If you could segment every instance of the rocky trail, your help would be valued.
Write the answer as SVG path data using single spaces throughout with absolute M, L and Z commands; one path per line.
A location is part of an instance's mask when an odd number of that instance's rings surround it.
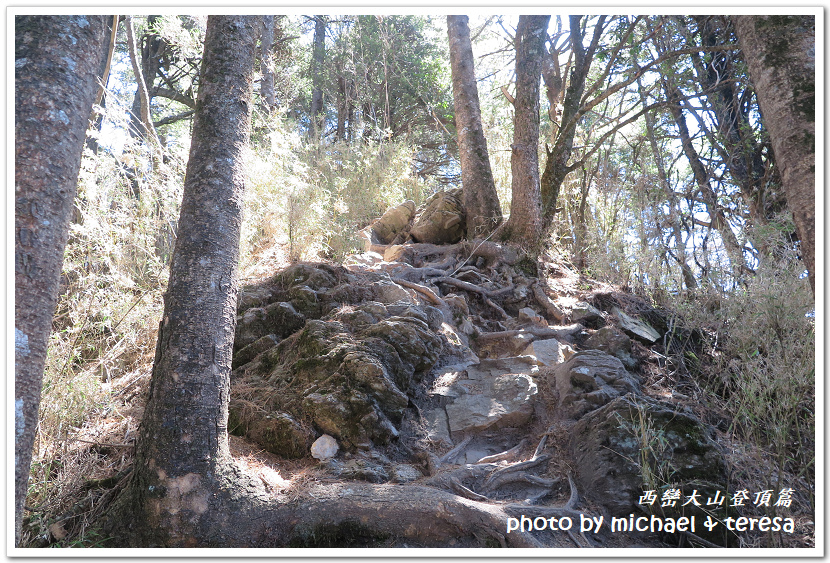
M 452 191 L 437 195 L 417 214 L 411 201 L 392 209 L 365 231 L 365 250 L 342 263 L 296 263 L 240 288 L 232 365 L 228 428 L 233 459 L 217 477 L 225 517 L 206 533 L 216 545 L 238 547 L 708 547 L 757 545 L 760 532 L 737 534 L 720 525 L 707 529 L 706 520 L 766 515 L 751 508 L 707 501 L 727 498 L 751 479 L 741 466 L 740 445 L 729 441 L 729 417 L 702 400 L 701 381 L 706 376 L 707 334 L 685 325 L 678 314 L 628 292 L 582 276 L 564 260 L 545 255 L 533 259 L 517 248 L 490 240 L 460 241 L 459 201 Z M 130 475 L 130 443 L 143 410 L 142 387 L 149 383 L 149 370 L 117 384 L 128 414 L 119 426 L 93 428 L 76 448 L 105 453 L 118 474 L 84 483 L 65 497 L 69 511 L 32 529 L 37 547 L 83 532 L 118 494 Z M 808 544 L 813 531 L 808 499 L 800 498 L 793 538 Z M 613 518 L 671 525 L 612 531 Z
M 437 519 L 422 530 L 376 532 L 389 545 L 467 545 L 577 547 L 648 545 L 733 545 L 736 537 L 704 529 L 670 534 L 579 534 L 579 530 L 507 532 L 507 518 L 605 517 L 657 514 L 665 518 L 714 515 L 719 511 L 638 504 L 645 488 L 662 492 L 671 486 L 704 494 L 729 488 L 727 466 L 712 429 L 694 414 L 693 404 L 661 367 L 668 355 L 696 346 L 698 335 L 677 325 L 672 315 L 634 296 L 592 284 L 555 263 L 531 260 L 512 247 L 485 240 L 440 244 L 417 242 L 384 245 L 375 232 L 367 233 L 367 252 L 350 257 L 342 266 L 319 263 L 299 263 L 240 292 L 231 393 L 229 430 L 282 459 L 318 458 L 316 482 L 357 492 L 360 482 L 391 485 L 414 508 L 424 503 Z M 449 518 L 456 525 L 436 535 L 425 530 L 441 525 L 440 513 L 450 497 L 458 512 L 465 501 L 498 515 L 478 529 L 472 516 Z

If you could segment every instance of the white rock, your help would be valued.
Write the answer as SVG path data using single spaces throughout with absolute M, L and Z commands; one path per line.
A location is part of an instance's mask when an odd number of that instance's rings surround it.
M 311 447 L 311 456 L 322 461 L 323 461 L 334 457 L 339 449 L 336 440 L 329 435 L 324 434 L 314 442 Z

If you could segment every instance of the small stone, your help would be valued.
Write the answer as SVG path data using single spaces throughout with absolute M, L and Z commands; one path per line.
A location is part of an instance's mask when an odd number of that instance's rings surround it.
M 339 449 L 336 440 L 328 434 L 324 434 L 314 442 L 311 447 L 311 455 L 315 458 L 324 461 L 333 458 Z
M 414 466 L 407 464 L 399 464 L 392 467 L 392 481 L 398 483 L 406 483 L 411 482 L 423 477 L 423 474 Z
M 531 323 L 538 326 L 543 327 L 547 327 L 547 321 L 533 309 L 528 307 L 526 307 L 519 310 L 518 315 L 518 319 L 520 323 Z

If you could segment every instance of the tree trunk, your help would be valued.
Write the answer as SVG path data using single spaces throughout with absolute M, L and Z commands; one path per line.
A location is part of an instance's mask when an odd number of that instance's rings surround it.
M 546 53 L 545 44 L 550 16 L 520 16 L 515 40 L 516 56 L 516 93 L 514 105 L 514 131 L 511 162 L 512 178 L 512 193 L 511 214 L 506 226 L 505 235 L 527 249 L 536 248 L 541 244 L 542 217 L 538 154 L 540 111 L 540 82 L 543 57 Z
M 735 16 L 733 20 L 760 106 L 763 122 L 769 132 L 776 161 L 780 169 L 784 188 L 800 240 L 802 258 L 808 271 L 812 289 L 815 294 L 815 74 L 815 17 L 811 15 L 798 16 Z
M 311 132 L 312 137 L 317 138 L 321 129 L 322 123 L 321 116 L 323 112 L 323 67 L 325 56 L 325 40 L 326 24 L 324 16 L 320 15 L 315 16 L 315 31 L 313 41 L 313 52 L 311 65 L 312 93 L 312 99 L 310 112 Z
M 137 84 L 137 95 L 139 102 L 139 110 L 140 121 L 142 128 L 142 136 L 147 140 L 149 145 L 156 147 L 159 145 L 157 134 L 151 118 L 150 103 L 150 96 L 145 78 L 141 69 L 137 54 L 134 33 L 134 29 L 131 16 L 126 16 L 125 23 L 127 34 L 128 50 Z
M 147 92 L 147 104 L 149 108 L 154 96 L 154 85 L 161 63 L 161 58 L 168 44 L 158 35 L 151 33 L 146 33 L 135 45 L 141 49 L 141 57 L 136 57 L 142 69 L 140 73 L 134 71 L 137 84 L 140 77 L 143 77 Z M 131 120 L 130 133 L 133 138 L 146 136 L 145 127 L 142 121 L 142 95 L 139 87 L 134 97 L 131 112 Z M 147 16 L 148 24 L 151 27 L 159 16 Z
M 261 19 L 253 16 L 211 16 L 208 21 L 198 98 L 175 250 L 160 328 L 149 395 L 136 448 L 136 463 L 132 480 L 120 503 L 121 514 L 132 513 L 122 532 L 139 544 L 175 546 L 203 545 L 208 537 L 203 534 L 205 522 L 215 517 L 214 479 L 229 455 L 227 428 L 229 383 L 236 312 L 237 272 L 244 180 L 243 152 L 250 136 L 255 48 Z
M 671 226 L 675 242 L 675 258 L 681 269 L 683 279 L 687 289 L 694 290 L 698 287 L 697 282 L 692 271 L 687 262 L 686 255 L 685 243 L 682 237 L 678 198 L 670 184 L 661 152 L 658 146 L 654 127 L 653 118 L 650 112 L 646 112 L 644 116 L 650 145 L 657 169 L 661 186 L 669 201 Z M 640 101 L 643 107 L 648 106 L 641 78 L 637 78 L 637 82 Z
M 546 149 L 547 159 L 540 183 L 540 187 L 542 202 L 543 230 L 547 231 L 553 219 L 561 186 L 567 176 L 573 170 L 568 165 L 573 149 L 573 142 L 577 124 L 581 116 L 580 111 L 587 78 L 593 57 L 598 45 L 605 16 L 599 16 L 591 43 L 587 49 L 583 46 L 583 32 L 581 26 L 582 16 L 574 15 L 570 17 L 570 35 L 574 61 L 564 99 L 560 125 L 557 130 L 556 140 L 552 148 Z
M 111 24 L 107 29 L 108 39 L 107 37 L 108 47 L 107 56 L 104 58 L 98 74 L 101 78 L 101 80 L 93 103 L 104 108 L 106 107 L 105 93 L 116 44 L 118 21 L 119 23 L 119 16 L 112 16 Z M 98 138 L 103 122 L 103 112 L 97 112 L 93 110 L 90 120 L 92 123 L 92 128 L 98 133 L 87 137 L 85 142 L 87 147 L 96 155 L 99 149 Z
M 456 127 L 458 136 L 459 153 L 462 176 L 463 200 L 467 224 L 467 237 L 471 239 L 487 235 L 502 222 L 501 209 L 495 187 L 481 119 L 478 91 L 475 77 L 474 62 L 467 16 L 458 16 L 448 15 L 447 19 Z
M 15 528 L 18 541 L 37 423 L 42 379 L 52 319 L 58 295 L 59 279 L 73 206 L 82 151 L 90 113 L 98 88 L 96 78 L 106 54 L 108 16 L 15 16 L 15 413 Z

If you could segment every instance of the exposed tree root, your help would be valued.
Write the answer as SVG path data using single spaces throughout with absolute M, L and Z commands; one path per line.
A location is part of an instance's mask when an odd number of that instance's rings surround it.
M 575 324 L 559 327 L 548 328 L 536 327 L 529 327 L 520 329 L 500 331 L 480 334 L 476 340 L 480 343 L 488 343 L 503 339 L 511 338 L 520 334 L 530 334 L 538 338 L 555 338 L 568 339 L 585 328 L 581 324 L 575 323 Z
M 526 443 L 528 441 L 524 438 L 518 445 L 506 451 L 482 458 L 475 463 L 479 464 L 486 463 L 491 463 L 504 460 L 510 460 L 517 456 Z
M 469 443 L 472 439 L 472 436 L 468 436 L 438 460 L 441 463 L 448 463 L 462 451 Z
M 564 319 L 564 312 L 545 294 L 544 290 L 540 284 L 534 283 L 532 286 L 532 290 L 537 303 L 550 315 L 560 322 Z
M 544 454 L 532 459 L 514 464 L 495 471 L 485 480 L 484 487 L 487 488 L 491 482 L 493 482 L 501 476 L 507 474 L 522 471 L 534 467 L 543 463 L 550 459 L 551 455 Z
M 491 493 L 504 485 L 512 483 L 523 482 L 545 487 L 549 489 L 559 483 L 559 479 L 546 479 L 533 475 L 528 474 L 524 472 L 511 472 L 502 474 L 487 481 L 484 486 L 484 492 Z

